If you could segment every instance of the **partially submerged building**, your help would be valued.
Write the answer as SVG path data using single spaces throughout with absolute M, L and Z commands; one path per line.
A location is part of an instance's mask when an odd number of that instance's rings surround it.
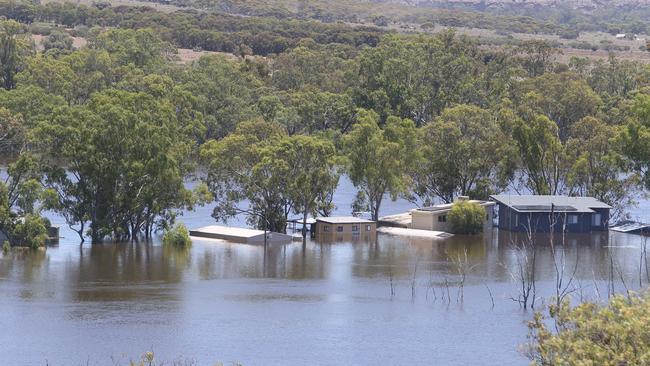
M 453 231 L 448 215 L 453 206 L 453 202 L 448 204 L 443 204 L 426 207 L 418 208 L 411 211 L 411 223 L 410 228 L 414 229 L 436 231 L 449 233 Z M 493 227 L 493 208 L 496 204 L 490 201 L 470 200 L 468 197 L 460 196 L 457 201 L 466 201 L 478 204 L 484 208 L 486 212 L 483 230 L 485 233 Z
M 235 243 L 256 244 L 282 244 L 292 242 L 292 236 L 290 235 L 274 232 L 243 228 L 214 225 L 212 225 L 189 231 L 190 236 L 224 240 Z
M 537 195 L 492 195 L 492 199 L 497 202 L 498 228 L 502 230 L 517 232 L 549 232 L 586 233 L 596 231 L 608 231 L 609 215 L 612 207 L 592 197 L 580 197 Z
M 329 240 L 349 240 L 361 238 L 371 238 L 376 236 L 377 223 L 374 221 L 352 216 L 347 217 L 323 217 L 317 218 L 315 222 L 311 226 L 312 237 Z

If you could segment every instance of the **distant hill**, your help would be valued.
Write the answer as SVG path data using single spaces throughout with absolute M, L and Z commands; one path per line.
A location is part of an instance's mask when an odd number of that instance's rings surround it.
M 388 0 L 388 2 L 394 3 L 398 3 L 406 5 L 424 5 L 443 6 L 446 4 L 461 4 L 469 5 L 473 7 L 500 7 L 505 5 L 509 6 L 513 6 L 522 5 L 520 6 L 534 5 L 556 7 L 570 7 L 576 9 L 599 9 L 615 7 L 639 7 L 650 6 L 650 0 L 447 0 L 443 1 L 431 0 Z

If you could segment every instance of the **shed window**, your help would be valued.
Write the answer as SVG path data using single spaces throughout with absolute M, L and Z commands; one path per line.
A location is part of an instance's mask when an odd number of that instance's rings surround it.
M 366 225 L 366 231 L 371 231 L 371 225 Z
M 359 226 L 357 225 L 353 225 L 351 229 L 352 229 L 352 232 L 359 232 Z
M 592 226 L 602 226 L 602 215 L 599 213 L 594 213 L 592 216 Z
M 447 221 L 446 219 L 446 215 L 442 215 L 438 216 L 438 222 L 443 222 L 443 223 Z
M 337 232 L 343 232 L 344 230 L 343 231 L 343 226 L 337 226 Z
M 325 225 L 324 227 L 323 225 L 323 232 L 330 232 L 330 227 L 329 225 Z
M 573 224 L 571 225 L 578 224 L 578 215 L 569 215 L 568 218 L 568 224 Z

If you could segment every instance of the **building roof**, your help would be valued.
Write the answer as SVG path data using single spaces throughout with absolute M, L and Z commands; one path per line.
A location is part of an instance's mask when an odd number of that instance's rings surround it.
M 346 217 L 320 217 L 316 219 L 319 222 L 321 222 L 333 224 L 340 224 L 363 223 L 374 223 L 374 221 L 352 216 L 348 216 Z
M 450 211 L 453 206 L 453 202 L 448 204 L 443 204 L 426 207 L 423 207 L 415 209 L 416 211 L 435 212 L 441 213 L 445 212 Z M 466 202 L 476 203 L 482 206 L 492 206 L 495 204 L 494 202 L 477 200 L 467 200 Z
M 260 235 L 264 235 L 264 231 L 260 230 L 251 229 L 225 226 L 213 225 L 208 226 L 204 227 L 198 229 L 192 230 L 192 232 L 228 236 L 244 238 L 251 238 Z
M 510 207 L 519 212 L 550 212 L 552 208 L 556 212 L 594 213 L 594 209 L 612 209 L 610 206 L 592 197 L 576 197 L 562 196 L 540 195 L 492 195 L 492 199 Z

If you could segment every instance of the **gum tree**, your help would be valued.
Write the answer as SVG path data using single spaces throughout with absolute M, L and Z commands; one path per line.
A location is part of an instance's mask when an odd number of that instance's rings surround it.
M 357 122 L 349 133 L 343 137 L 343 147 L 346 158 L 346 170 L 352 182 L 358 191 L 353 207 L 353 211 L 369 211 L 373 220 L 377 220 L 385 194 L 389 194 L 394 201 L 400 195 L 407 194 L 410 181 L 408 174 L 416 160 L 415 152 L 416 134 L 416 128 L 412 121 L 392 116 L 388 118 L 385 128 L 381 129 L 378 124 L 378 115 L 371 111 L 359 110 Z

